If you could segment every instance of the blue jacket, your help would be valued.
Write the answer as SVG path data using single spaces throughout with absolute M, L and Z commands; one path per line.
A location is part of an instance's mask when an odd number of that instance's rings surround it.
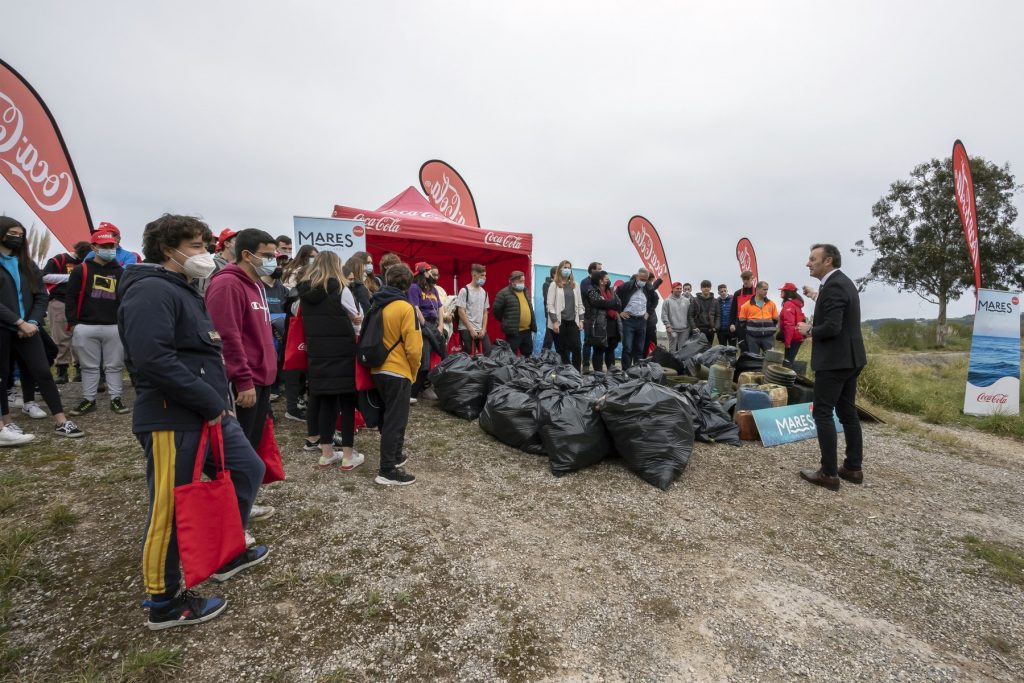
M 731 310 L 734 297 L 732 295 L 728 295 L 723 298 L 719 297 L 718 300 L 720 307 L 720 317 L 719 328 L 724 330 L 728 329 L 731 323 Z
M 203 299 L 183 276 L 154 264 L 142 264 L 125 269 L 118 285 L 118 327 L 125 354 L 126 364 L 134 379 L 137 398 L 134 405 L 132 429 L 136 433 L 167 430 L 198 431 L 203 421 L 213 419 L 232 406 L 219 336 L 207 312 Z

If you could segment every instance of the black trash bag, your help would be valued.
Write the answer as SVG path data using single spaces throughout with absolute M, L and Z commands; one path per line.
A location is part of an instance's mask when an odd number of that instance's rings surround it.
M 680 374 L 685 373 L 685 367 L 683 363 L 679 361 L 667 350 L 660 346 L 656 346 L 651 355 L 649 360 L 662 366 L 673 370 Z
M 563 389 L 569 390 L 581 387 L 583 383 L 583 375 L 571 365 L 567 364 L 561 364 L 547 370 L 543 376 L 542 381 Z
M 505 340 L 496 340 L 492 345 L 488 357 L 502 364 L 514 363 L 519 359 Z
M 534 394 L 536 385 L 531 381 L 513 380 L 494 389 L 489 393 L 479 417 L 480 427 L 503 443 L 535 455 L 545 455 L 545 449 L 541 441 L 536 415 L 537 400 Z
M 491 377 L 491 390 L 498 386 L 513 381 L 521 379 L 525 380 L 528 379 L 538 383 L 544 376 L 544 371 L 540 368 L 532 364 L 527 363 L 523 358 L 517 358 L 515 362 L 503 365 L 492 372 Z
M 676 389 L 689 399 L 693 408 L 693 425 L 696 439 L 705 442 L 722 443 L 739 446 L 740 442 L 738 425 L 734 422 L 727 407 L 722 402 L 711 395 L 710 389 L 706 383 L 699 383 L 691 385 L 680 385 Z
M 699 354 L 694 360 L 705 367 L 710 367 L 723 358 L 727 361 L 729 366 L 735 365 L 737 357 L 739 351 L 737 347 L 722 345 L 716 345 Z
M 545 388 L 538 392 L 537 398 L 536 421 L 539 426 L 540 436 L 544 449 L 548 456 L 552 474 L 559 476 L 591 466 L 613 454 L 613 445 L 600 416 L 595 410 L 596 400 L 585 393 L 569 393 L 556 388 Z
M 641 359 L 627 370 L 625 374 L 631 379 L 640 379 L 650 381 L 659 384 L 666 384 L 664 368 L 659 364 L 648 359 Z
M 561 364 L 561 358 L 559 354 L 554 351 L 549 349 L 550 350 L 543 350 L 538 354 L 531 356 L 530 360 L 541 364 L 552 365 L 556 365 Z
M 691 376 L 698 377 L 698 363 L 696 357 L 706 351 L 710 345 L 706 337 L 699 330 L 691 329 L 689 338 L 684 343 L 680 349 L 671 354 L 674 358 L 682 367 L 681 371 L 677 369 L 677 372 Z
M 614 446 L 629 468 L 650 484 L 666 490 L 686 467 L 694 445 L 694 431 L 690 413 L 692 406 L 682 395 L 664 386 L 641 380 L 634 380 L 611 388 L 599 405 L 601 418 L 612 438 Z
M 457 353 L 447 357 L 429 373 L 428 378 L 439 399 L 440 407 L 445 411 L 469 420 L 476 419 L 481 412 L 489 390 L 492 372 L 497 369 L 498 364 L 483 356 L 470 356 L 464 353 Z

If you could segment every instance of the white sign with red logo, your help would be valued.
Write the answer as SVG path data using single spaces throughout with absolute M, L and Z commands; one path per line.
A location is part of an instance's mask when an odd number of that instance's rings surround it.
M 297 252 L 301 246 L 309 244 L 319 251 L 332 251 L 338 254 L 343 263 L 357 252 L 366 251 L 366 222 L 362 220 L 294 216 L 294 251 Z
M 1020 293 L 981 289 L 979 294 L 973 332 L 972 343 L 964 405 L 964 414 L 987 415 L 995 413 L 1018 415 L 1020 399 Z

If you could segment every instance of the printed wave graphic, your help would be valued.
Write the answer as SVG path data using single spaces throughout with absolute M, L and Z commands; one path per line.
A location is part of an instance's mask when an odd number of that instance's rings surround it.
M 1020 339 L 1015 337 L 974 336 L 972 343 L 968 373 L 968 382 L 977 387 L 988 387 L 1005 377 L 1020 378 Z

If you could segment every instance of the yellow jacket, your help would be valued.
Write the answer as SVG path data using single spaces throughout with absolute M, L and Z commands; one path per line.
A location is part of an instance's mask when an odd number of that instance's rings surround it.
M 414 307 L 406 301 L 393 301 L 382 310 L 383 332 L 383 345 L 389 349 L 401 339 L 382 366 L 373 369 L 372 373 L 387 372 L 405 376 L 410 382 L 414 382 L 421 364 L 423 343 L 422 334 L 417 325 Z

